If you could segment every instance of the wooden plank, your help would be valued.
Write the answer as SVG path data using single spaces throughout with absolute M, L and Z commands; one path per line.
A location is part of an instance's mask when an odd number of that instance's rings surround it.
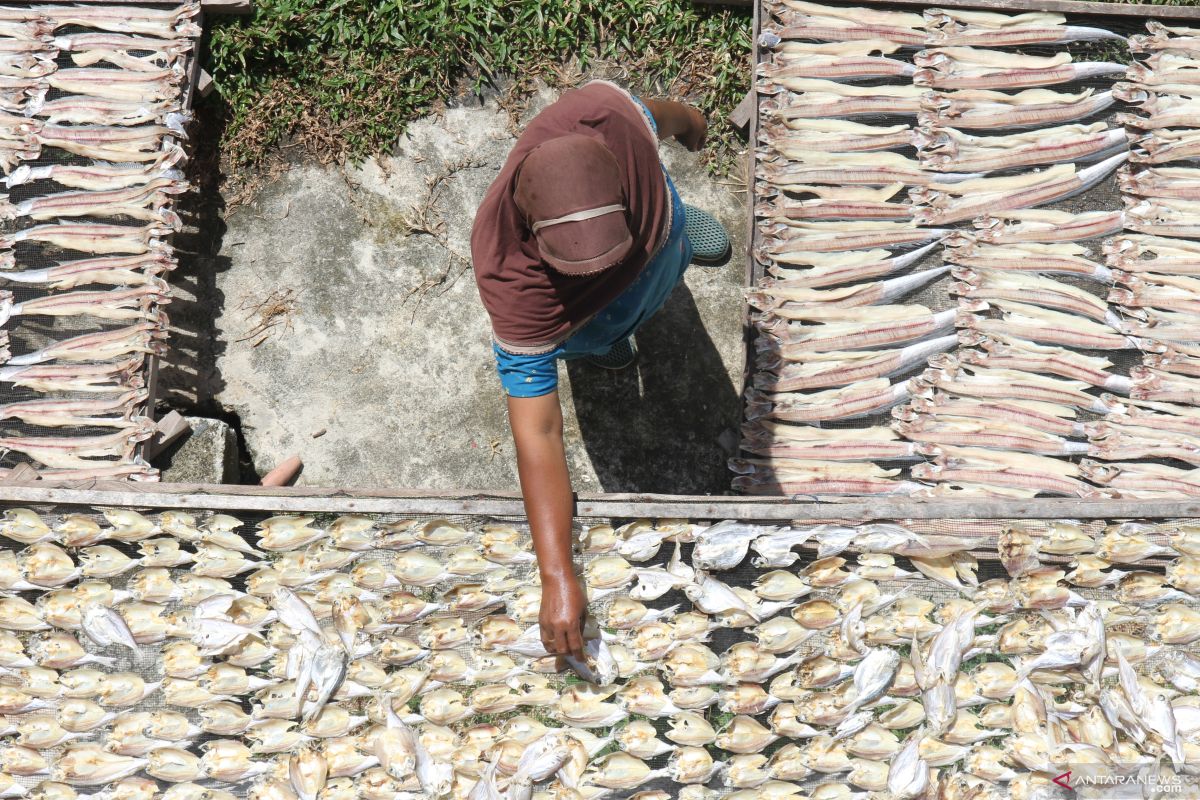
M 158 421 L 155 434 L 143 444 L 142 458 L 150 459 L 159 454 L 182 435 L 191 431 L 191 425 L 182 414 L 173 410 L 164 416 Z
M 202 7 L 205 12 L 215 14 L 247 15 L 253 13 L 254 7 L 251 0 L 201 0 Z
M 728 120 L 743 135 L 747 134 L 752 120 L 757 114 L 757 99 L 755 91 L 751 90 L 743 98 L 729 115 Z
M 188 54 L 185 66 L 186 82 L 182 90 L 181 107 L 186 111 L 191 111 L 201 72 L 199 65 L 202 34 L 191 38 L 192 46 Z M 147 356 L 144 366 L 146 377 L 147 397 L 144 414 L 153 418 L 158 394 L 161 360 L 158 354 L 152 353 Z M 137 451 L 139 456 L 147 461 L 162 450 L 170 441 L 159 441 L 157 437 L 139 445 Z M 194 21 L 202 32 L 204 28 L 206 7 L 203 3 Z M 173 232 L 168 240 L 173 249 L 176 236 Z M 185 142 L 180 142 L 172 137 L 172 140 L 186 146 Z M 172 437 L 178 436 L 183 431 L 177 431 Z M 172 421 L 172 425 L 177 427 L 178 423 Z M 170 340 L 169 335 L 167 340 L 169 346 Z
M 215 87 L 212 77 L 206 70 L 200 70 L 196 85 L 196 89 L 201 98 L 208 97 L 213 91 Z
M 1195 20 L 1200 19 L 1200 6 L 1171 6 L 1133 3 L 1097 2 L 1086 0 L 946 0 L 942 2 L 938 0 L 853 0 L 845 3 L 834 3 L 839 6 L 860 5 L 885 7 L 898 6 L 915 6 L 925 8 L 945 7 L 978 9 L 1008 13 L 1030 11 L 1053 12 L 1081 15 L 1104 15 L 1134 17 L 1150 19 L 1176 19 Z M 751 5 L 750 1 L 732 0 L 695 0 L 705 4 Z
M 785 498 L 614 494 L 582 495 L 577 498 L 576 516 L 778 520 L 1031 519 L 1083 518 L 1091 519 L 1200 518 L 1200 500 L 1160 501 L 1134 501 L 1055 499 L 1033 500 L 921 501 L 904 498 L 842 503 L 795 502 Z M 274 487 L 96 482 L 94 488 L 69 488 L 40 482 L 27 486 L 0 486 L 0 506 L 51 504 L 162 509 L 175 508 L 300 513 L 367 513 L 524 516 L 523 503 L 514 493 L 479 495 L 405 491 L 358 491 L 301 487 Z

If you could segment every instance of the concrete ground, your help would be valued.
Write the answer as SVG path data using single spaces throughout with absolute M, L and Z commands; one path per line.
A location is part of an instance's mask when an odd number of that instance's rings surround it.
M 222 234 L 176 272 L 176 352 L 162 378 L 167 402 L 211 404 L 238 418 L 253 469 L 261 474 L 293 452 L 305 461 L 300 485 L 450 489 L 516 489 L 517 479 L 503 396 L 494 370 L 487 318 L 479 300 L 469 263 L 469 234 L 474 211 L 515 140 L 510 117 L 493 100 L 421 120 L 400 140 L 396 155 L 349 168 L 297 165 L 223 220 L 210 220 Z M 635 367 L 617 374 L 583 365 L 560 366 L 568 458 L 578 491 L 723 493 L 729 486 L 725 462 L 736 446 L 743 353 L 741 288 L 744 274 L 745 195 L 709 176 L 694 156 L 672 141 L 661 146 L 661 155 L 684 200 L 717 215 L 734 237 L 734 259 L 723 268 L 692 268 L 665 308 L 638 336 L 641 358 Z M 535 96 L 521 119 L 528 119 L 557 96 L 546 89 Z

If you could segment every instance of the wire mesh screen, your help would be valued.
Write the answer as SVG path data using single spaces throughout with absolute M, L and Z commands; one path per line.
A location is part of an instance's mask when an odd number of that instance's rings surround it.
M 362 785 L 427 797 L 466 796 L 480 780 L 497 792 L 531 783 L 537 791 L 599 793 L 622 798 L 653 790 L 675 798 L 792 785 L 799 794 L 886 790 L 905 743 L 925 737 L 914 778 L 989 788 L 999 796 L 1037 786 L 1054 797 L 1051 778 L 1071 767 L 1079 750 L 1099 746 L 1116 766 L 1133 752 L 1160 763 L 1162 782 L 1189 780 L 1189 769 L 1170 763 L 1179 746 L 1193 764 L 1197 656 L 1200 524 L 1197 520 L 794 520 L 790 524 L 586 517 L 573 521 L 577 568 L 588 595 L 589 660 L 578 669 L 545 656 L 537 629 L 541 586 L 524 518 L 388 514 L 282 516 L 39 506 L 7 510 L 0 527 L 14 553 L 5 570 L 13 602 L 0 617 L 9 686 L 44 703 L 18 728 L 55 779 L 73 750 L 95 743 L 130 759 L 129 774 L 105 782 L 114 792 L 150 778 L 158 789 L 196 785 L 235 794 L 312 789 L 288 767 L 320 758 L 319 789 L 332 795 Z M 68 697 L 128 716 L 149 712 L 184 716 L 188 733 L 147 744 L 110 718 L 62 742 L 36 740 L 27 720 L 46 717 L 76 725 L 63 709 Z M 967 614 L 974 632 L 958 646 L 950 681 L 960 700 L 951 720 L 938 723 L 916 666 L 948 645 L 943 634 Z M 295 702 L 295 666 L 309 613 L 343 666 L 322 706 L 317 686 Z M 1162 691 L 1177 727 L 1175 741 L 1115 717 L 1107 743 L 1096 745 L 1104 705 L 1119 699 Z M 137 650 L 95 642 L 79 617 L 92 601 L 114 610 L 127 624 Z M 1068 633 L 1101 619 L 1101 651 L 1053 660 Z M 430 762 L 423 767 L 390 748 L 388 730 L 412 730 Z M 860 663 L 894 653 L 883 691 L 870 687 Z M 51 662 L 45 638 L 71 634 L 85 653 Z M 1026 749 L 1035 733 L 1075 744 L 1038 759 Z M 534 778 L 520 756 L 545 749 L 559 753 Z M 22 653 L 57 670 L 51 676 L 20 670 Z M 31 789 L 46 777 L 9 768 L 16 782 Z M 1140 675 L 1141 693 L 1119 676 L 1126 663 Z M 213 643 L 214 625 L 234 639 Z M 168 717 L 144 718 L 160 730 Z
M 1106 421 L 1122 425 L 1148 402 L 1169 401 L 1155 412 L 1192 417 L 1196 394 L 1165 394 L 1145 367 L 1162 363 L 1155 355 L 1177 346 L 1159 341 L 1137 318 L 1152 309 L 1122 307 L 1111 300 L 1124 278 L 1109 271 L 1132 268 L 1113 254 L 1130 234 L 1148 229 L 1126 214 L 1076 234 L 1048 231 L 1003 236 L 1023 226 L 1002 209 L 1035 209 L 1071 214 L 1076 221 L 1116 215 L 1145 197 L 1122 192 L 1121 180 L 1148 167 L 1145 163 L 1114 164 L 1093 186 L 1063 199 L 1007 205 L 1011 197 L 997 195 L 996 207 L 946 222 L 923 182 L 961 180 L 944 172 L 976 173 L 986 180 L 1033 176 L 1069 159 L 1049 157 L 976 169 L 933 166 L 943 138 L 964 135 L 983 141 L 1066 126 L 1116 132 L 1149 114 L 1128 90 L 1147 75 L 1119 69 L 1145 62 L 1148 54 L 1130 49 L 1128 36 L 1147 36 L 1146 19 L 1098 15 L 1044 15 L 1037 24 L 1071 26 L 1058 43 L 992 44 L 986 39 L 939 40 L 937 9 L 782 1 L 760 5 L 757 46 L 757 105 L 751 314 L 744 458 L 733 461 L 735 487 L 751 493 L 831 497 L 856 494 L 1001 495 L 1073 494 L 1142 497 L 1200 493 L 1193 470 L 1200 462 L 1200 451 L 1162 446 L 1169 434 L 1139 436 L 1137 447 L 1119 446 Z M 913 69 L 924 87 L 920 112 L 874 113 L 832 110 L 816 123 L 863 125 L 875 131 L 909 128 L 905 141 L 883 148 L 850 143 L 867 130 L 843 130 L 840 148 L 832 129 L 805 129 L 805 98 L 843 87 L 913 87 Z M 973 92 L 1014 95 L 1021 91 L 1099 97 L 1115 90 L 1111 104 L 1053 122 L 978 127 L 934 102 L 933 97 L 953 98 L 964 109 L 988 99 L 965 100 Z M 959 58 L 1057 57 L 1067 63 L 1110 65 L 1103 74 L 1067 80 L 980 84 L 940 69 L 917 70 L 941 48 Z M 862 343 L 849 334 L 837 347 L 794 343 L 817 333 L 839 307 L 870 314 L 870 306 L 930 310 L 921 333 Z M 1058 427 L 1052 442 L 1007 439 L 985 425 L 1036 425 L 1017 413 L 970 416 L 969 431 L 936 406 L 950 398 L 965 399 L 977 412 L 980 399 L 1000 403 L 1047 399 L 1072 424 Z M 1037 332 L 1009 325 L 1015 302 L 1060 312 L 1066 307 L 1036 296 L 1055 283 L 1080 303 L 1068 315 L 1101 309 L 1096 319 L 1116 337 L 1099 349 L 1083 338 L 1051 332 L 1061 320 L 1040 319 Z M 1008 453 L 1047 458 L 1039 467 L 1081 479 L 1065 491 L 1038 481 L 999 481 L 997 465 Z M 1069 248 L 1101 269 L 1092 278 L 1020 264 L 1022 240 L 1035 249 Z M 838 171 L 839 148 L 866 158 L 904 157 L 924 169 L 924 178 L 871 179 L 849 165 Z M 935 231 L 914 241 L 831 244 L 820 239 L 875 225 L 881 231 L 914 219 Z M 864 54 L 909 65 L 909 73 L 888 78 L 855 77 L 851 68 L 859 51 L 827 49 L 862 45 Z M 813 277 L 840 259 L 861 259 L 865 272 L 838 280 Z M 1106 161 L 1126 149 L 1124 142 L 1072 160 L 1078 172 Z M 1024 371 L 1037 387 L 978 386 L 1004 376 L 993 368 Z M 868 207 L 836 209 L 840 191 L 879 191 Z M 971 249 L 999 231 L 1002 245 L 986 268 Z M 1172 487 L 1136 479 L 1144 463 L 1151 472 L 1184 478 Z M 1007 281 L 1016 287 L 1026 275 L 1043 283 L 998 291 L 982 284 Z M 889 42 L 905 24 L 915 25 L 915 43 Z M 853 26 L 875 27 L 878 41 L 859 43 Z M 848 71 L 836 78 L 811 66 L 822 59 Z M 1071 367 L 1051 363 L 1046 347 L 1065 351 Z M 1054 392 L 1070 383 L 1079 392 L 1072 403 Z M 1126 130 L 1135 147 L 1145 133 L 1135 123 Z M 789 183 L 786 170 L 815 164 Z M 1149 338 L 1119 340 L 1121 333 L 1136 330 Z M 812 477 L 824 470 L 840 477 L 835 481 Z M 1114 470 L 1131 476 L 1126 481 L 1108 479 Z M 970 192 L 950 205 L 973 202 Z M 1194 344 L 1177 345 L 1192 358 Z M 1179 176 L 1195 165 L 1184 158 Z M 865 328 L 874 320 L 850 316 Z M 993 354 L 998 341 L 1008 360 Z M 789 113 L 800 123 L 790 131 Z

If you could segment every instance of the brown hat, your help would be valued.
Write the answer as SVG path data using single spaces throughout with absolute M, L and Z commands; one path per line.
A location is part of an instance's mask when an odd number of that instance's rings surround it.
M 626 220 L 626 206 L 620 168 L 611 151 L 599 140 L 579 134 L 569 134 L 548 141 L 530 151 L 521 164 L 515 183 L 514 200 L 535 235 L 542 260 L 557 271 L 568 275 L 579 276 L 601 272 L 621 262 L 632 250 L 633 238 Z

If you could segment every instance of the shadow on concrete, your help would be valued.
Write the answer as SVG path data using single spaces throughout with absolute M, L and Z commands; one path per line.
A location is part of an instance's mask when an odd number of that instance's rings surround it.
M 179 266 L 167 277 L 172 287 L 172 301 L 168 308 L 171 325 L 168 355 L 160 362 L 157 398 L 160 405 L 190 413 L 209 414 L 217 410 L 215 397 L 225 386 L 216 363 L 225 346 L 218 339 L 216 321 L 225 300 L 216 283 L 216 274 L 231 267 L 231 259 L 220 254 L 226 227 L 223 219 L 225 204 L 221 192 L 220 146 L 226 123 L 226 115 L 220 102 L 198 103 L 196 123 L 191 131 L 192 155 L 185 170 L 194 190 L 182 196 L 179 209 L 185 227 L 173 239 Z
M 191 156 L 185 170 L 194 190 L 182 196 L 177 209 L 185 225 L 172 240 L 179 266 L 167 278 L 172 288 L 172 301 L 167 308 L 171 325 L 167 354 L 160 360 L 156 397 L 156 416 L 175 410 L 187 415 L 220 419 L 229 424 L 236 434 L 238 456 L 246 450 L 239 419 L 220 404 L 217 398 L 226 385 L 217 362 L 226 349 L 218 334 L 217 321 L 226 299 L 217 284 L 217 275 L 232 267 L 230 256 L 220 254 L 227 227 L 224 220 L 225 202 L 222 192 L 221 144 L 228 119 L 226 105 L 216 97 L 197 102 L 195 123 L 190 131 L 192 143 Z M 236 477 L 255 485 L 259 480 L 248 460 L 240 457 Z M 155 457 L 154 465 L 164 470 L 172 465 L 171 449 Z M 177 451 L 187 437 L 173 446 Z
M 714 343 L 702 323 L 695 299 L 686 284 L 680 283 L 663 309 L 635 335 L 640 355 L 635 366 L 619 371 L 604 370 L 580 361 L 565 362 L 580 432 L 602 491 L 689 494 L 728 494 L 730 483 L 726 462 L 735 447 L 740 406 L 737 394 Z

